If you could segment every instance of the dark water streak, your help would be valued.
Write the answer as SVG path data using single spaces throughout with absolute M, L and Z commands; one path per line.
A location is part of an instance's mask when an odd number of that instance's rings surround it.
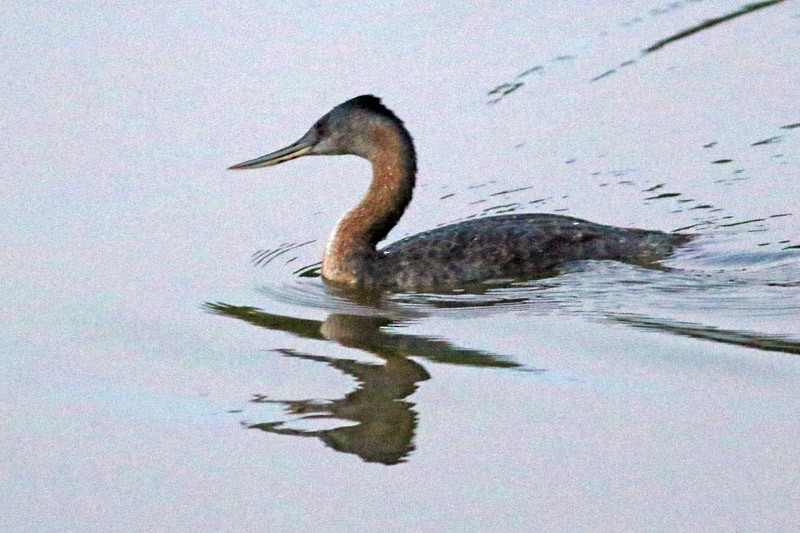
M 722 16 L 708 19 L 697 25 L 677 33 L 671 36 L 657 42 L 642 51 L 645 55 L 656 51 L 670 44 L 678 41 L 700 32 L 706 30 L 723 23 L 754 12 L 764 8 L 779 4 L 786 0 L 769 0 L 762 2 L 747 4 L 738 10 Z

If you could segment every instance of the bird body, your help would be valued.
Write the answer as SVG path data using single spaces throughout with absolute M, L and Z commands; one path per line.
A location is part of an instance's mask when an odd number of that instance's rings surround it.
M 675 246 L 690 240 L 688 236 L 636 229 L 620 228 L 598 224 L 576 218 L 550 214 L 513 214 L 475 219 L 442 227 L 408 237 L 379 250 L 373 259 L 357 263 L 371 265 L 369 269 L 359 269 L 356 284 L 371 286 L 389 285 L 401 289 L 448 287 L 488 280 L 533 278 L 551 274 L 561 265 L 579 260 L 613 260 L 649 266 L 667 256 Z
M 369 160 L 374 168 L 372 182 L 364 198 L 339 221 L 326 246 L 322 268 L 323 279 L 331 283 L 353 287 L 412 291 L 451 288 L 490 280 L 532 278 L 552 273 L 559 265 L 580 260 L 614 260 L 639 264 L 652 264 L 669 255 L 675 247 L 690 241 L 692 236 L 637 229 L 612 227 L 566 216 L 547 214 L 517 214 L 486 217 L 444 226 L 405 238 L 381 249 L 376 247 L 397 223 L 411 200 L 416 176 L 416 157 L 412 139 L 402 122 L 374 96 L 364 95 L 340 104 L 323 117 L 297 142 L 273 153 L 235 165 L 231 169 L 257 168 L 274 165 L 300 156 L 352 154 Z

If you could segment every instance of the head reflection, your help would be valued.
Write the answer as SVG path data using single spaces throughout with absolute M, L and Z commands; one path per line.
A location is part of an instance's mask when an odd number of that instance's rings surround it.
M 341 452 L 356 454 L 367 462 L 376 462 L 389 465 L 401 462 L 414 449 L 413 440 L 418 415 L 413 409 L 413 403 L 402 400 L 417 390 L 417 383 L 429 379 L 429 374 L 420 364 L 403 357 L 390 357 L 384 365 L 299 353 L 289 350 L 275 350 L 285 356 L 323 363 L 354 378 L 358 384 L 357 388 L 342 398 L 323 402 L 316 400 L 276 400 L 260 397 L 253 399 L 253 403 L 279 403 L 290 414 L 299 415 L 301 420 L 325 418 L 352 422 L 356 424 L 321 430 L 308 430 L 286 427 L 285 422 L 273 422 L 253 424 L 248 427 L 276 434 L 318 438 L 331 448 Z

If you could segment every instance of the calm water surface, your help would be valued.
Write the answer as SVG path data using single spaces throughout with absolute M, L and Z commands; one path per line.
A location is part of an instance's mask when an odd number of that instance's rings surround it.
M 381 10 L 315 3 L 266 9 L 259 2 L 162 8 L 21 3 L 3 12 L 2 108 L 6 132 L 1 163 L 5 186 L 0 218 L 4 303 L 0 321 L 1 387 L 2 531 L 127 530 L 469 530 L 793 530 L 800 521 L 800 359 L 800 77 L 800 3 L 790 0 L 755 3 L 689 0 L 669 3 L 569 2 L 547 7 L 409 3 Z M 246 174 L 225 172 L 228 165 L 287 145 L 335 104 L 362 93 L 376 93 L 405 121 L 417 143 L 421 169 L 414 201 L 390 240 L 453 221 L 512 212 L 555 212 L 609 224 L 694 233 L 699 237 L 656 270 L 600 261 L 571 265 L 555 277 L 478 286 L 449 294 L 350 294 L 326 287 L 315 274 L 326 239 L 337 219 L 366 189 L 370 166 L 354 158 L 310 158 Z

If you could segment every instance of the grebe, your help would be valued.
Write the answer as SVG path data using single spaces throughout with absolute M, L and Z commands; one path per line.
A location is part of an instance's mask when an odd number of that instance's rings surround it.
M 372 181 L 366 196 L 337 223 L 326 246 L 322 264 L 322 277 L 329 282 L 350 287 L 404 290 L 443 289 L 491 280 L 530 278 L 552 273 L 555 268 L 569 262 L 583 260 L 614 260 L 639 264 L 651 264 L 669 255 L 674 248 L 689 241 L 693 236 L 602 225 L 571 217 L 548 214 L 517 214 L 487 217 L 448 225 L 405 238 L 379 250 L 375 248 L 398 222 L 412 197 L 416 173 L 416 156 L 411 136 L 400 119 L 373 95 L 362 95 L 342 103 L 318 120 L 306 134 L 293 144 L 264 156 L 234 165 L 229 169 L 250 169 L 274 165 L 306 155 L 354 155 L 370 160 L 373 168 Z

